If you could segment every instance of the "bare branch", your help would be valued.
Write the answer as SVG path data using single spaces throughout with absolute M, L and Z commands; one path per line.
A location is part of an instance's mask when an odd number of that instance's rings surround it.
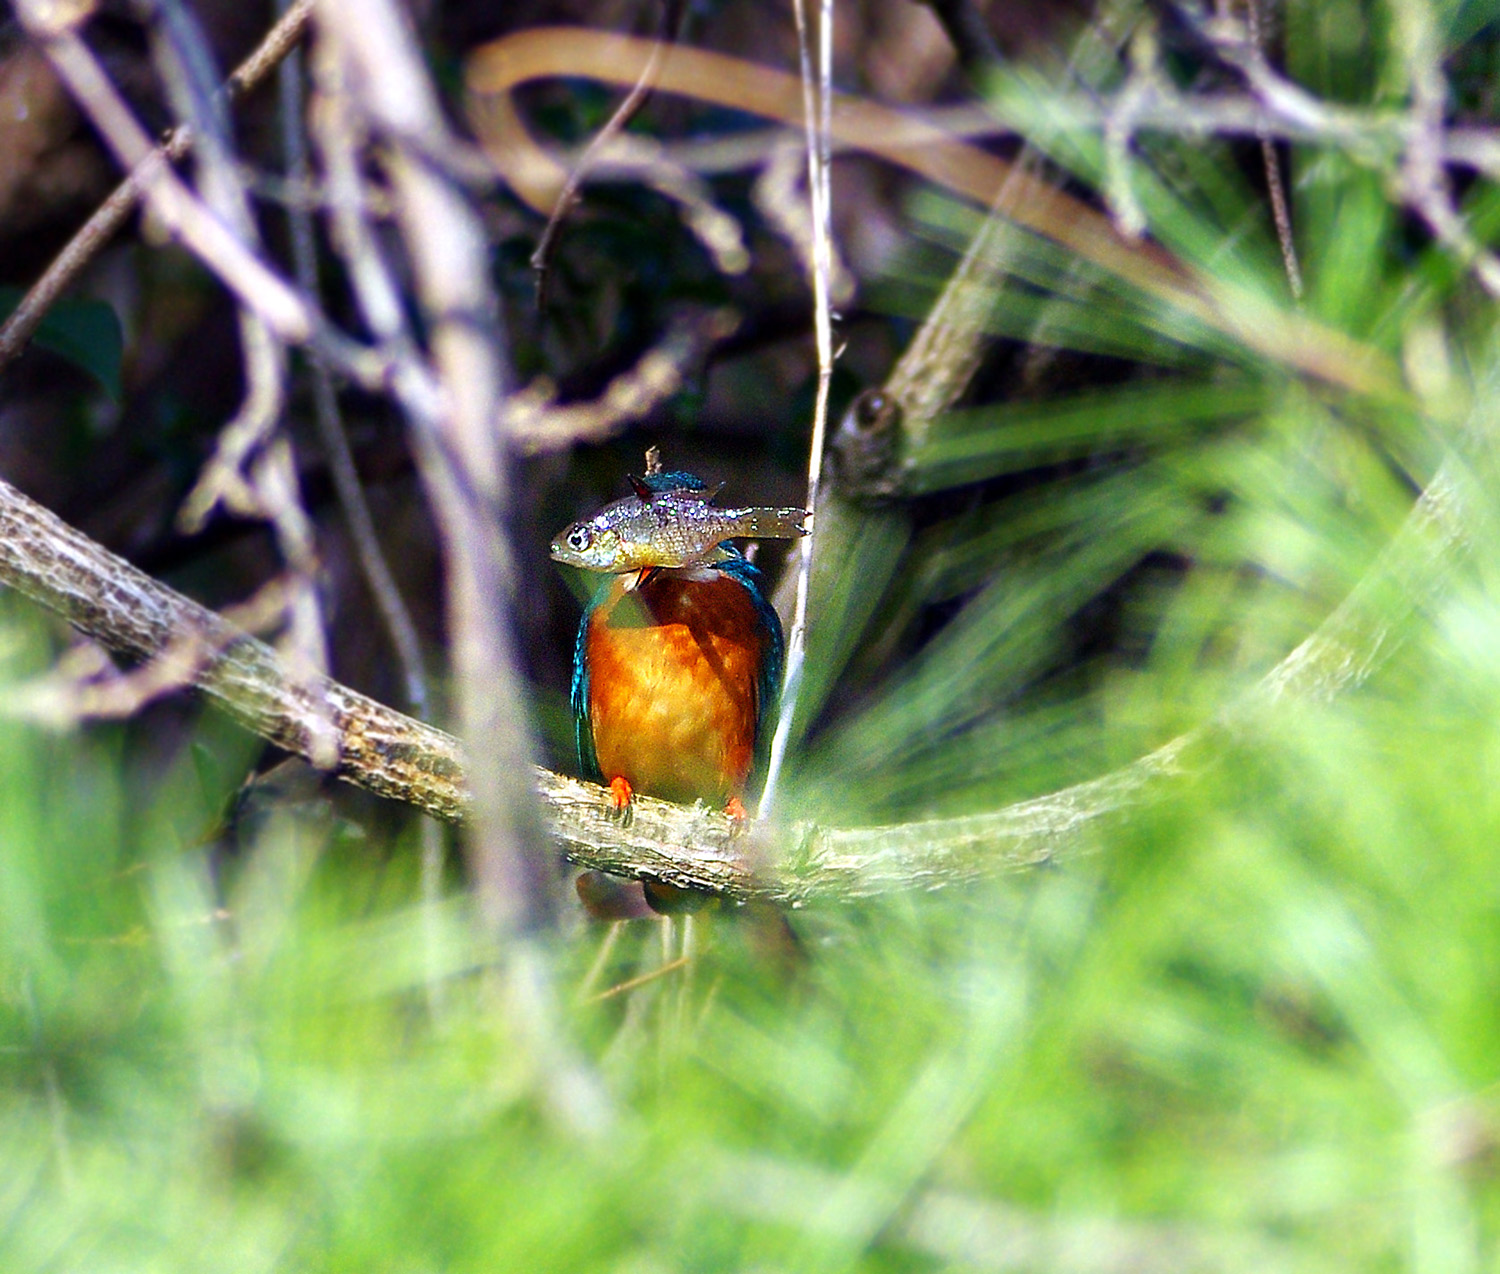
M 61 77 L 124 168 L 139 171 L 141 192 L 168 230 L 211 267 L 243 304 L 262 317 L 281 339 L 302 344 L 314 334 L 313 318 L 301 297 L 248 250 L 231 231 L 192 194 L 158 151 L 94 56 L 74 30 L 48 26 L 48 6 L 40 0 L 22 0 L 16 7 L 29 33 L 39 41 Z
M 1256 99 L 1275 121 L 1309 129 L 1311 141 L 1341 146 L 1387 172 L 1394 158 L 1398 174 L 1395 196 L 1425 221 L 1437 240 L 1452 252 L 1492 296 L 1500 296 L 1500 257 L 1480 244 L 1455 206 L 1447 168 L 1450 161 L 1445 112 L 1447 92 L 1434 17 L 1425 0 L 1398 0 L 1393 5 L 1393 56 L 1406 66 L 1411 106 L 1407 111 L 1386 113 L 1387 124 L 1375 137 L 1387 144 L 1369 151 L 1368 117 L 1346 108 L 1331 107 L 1277 73 L 1265 59 L 1252 26 L 1242 31 L 1236 23 L 1198 24 L 1199 31 L 1225 61 L 1240 70 Z M 1492 151 L 1478 146 L 1468 151 L 1470 160 L 1494 177 Z M 1260 130 L 1263 139 L 1271 135 L 1269 123 Z
M 29 33 L 38 41 L 62 79 L 125 168 L 131 169 L 135 188 L 170 232 L 205 262 L 246 308 L 264 321 L 278 339 L 288 343 L 316 342 L 330 362 L 362 387 L 385 391 L 392 370 L 382 353 L 365 349 L 333 328 L 315 306 L 241 243 L 232 231 L 194 196 L 172 169 L 168 159 L 175 148 L 156 149 L 92 53 L 72 28 L 51 23 L 51 7 L 43 0 L 22 0 L 17 9 Z M 111 207 L 128 207 L 119 191 L 120 203 L 110 200 Z
M 909 115 L 863 99 L 835 95 L 831 125 L 835 138 L 904 167 L 1006 217 L 1279 364 L 1346 389 L 1392 401 L 1404 400 L 1398 376 L 1384 354 L 1294 312 L 1278 311 L 1207 272 L 1189 269 L 1153 244 L 1126 241 L 1106 217 L 1039 178 L 957 138 L 927 118 Z M 508 95 L 519 84 L 552 75 L 587 75 L 604 83 L 633 83 L 654 47 L 648 42 L 590 29 L 544 28 L 521 31 L 477 50 L 466 69 L 475 122 L 496 154 L 496 164 L 520 196 L 545 212 L 566 174 L 555 160 L 528 138 Z M 676 46 L 661 64 L 657 89 L 688 94 L 791 123 L 801 121 L 801 88 L 795 76 L 720 54 Z M 1063 101 L 1047 96 L 1047 127 L 1059 130 L 1074 126 Z M 1311 103 L 1318 123 L 1338 114 L 1299 90 L 1288 96 Z
M 328 654 L 316 584 L 318 566 L 312 524 L 301 503 L 291 443 L 281 430 L 287 372 L 286 349 L 258 314 L 241 307 L 239 321 L 246 390 L 240 410 L 220 434 L 216 449 L 186 502 L 179 521 L 190 531 L 197 530 L 221 502 L 242 515 L 268 521 L 290 571 L 287 642 L 294 670 L 302 676 L 327 674 Z M 261 245 L 248 194 L 240 180 L 228 119 L 217 94 L 212 56 L 195 20 L 179 0 L 151 0 L 153 47 L 158 72 L 179 115 L 188 122 L 196 139 L 195 180 L 205 206 L 251 255 L 258 255 Z M 330 770 L 337 762 L 336 733 L 326 720 L 314 733 L 314 764 Z
M 718 270 L 729 275 L 743 274 L 750 266 L 750 256 L 742 227 L 735 217 L 715 204 L 711 187 L 692 169 L 671 161 L 661 144 L 651 139 L 623 134 L 606 147 L 600 162 L 628 166 L 641 182 L 678 206 L 684 224 L 709 254 Z
M 392 573 L 378 537 L 343 424 L 331 369 L 319 350 L 312 349 L 309 360 L 315 424 L 343 516 L 362 573 L 384 623 L 399 664 L 409 707 L 420 720 L 429 715 L 429 692 L 415 625 Z M 311 179 L 311 166 L 304 126 L 304 100 L 301 58 L 294 48 L 279 67 L 280 126 L 283 155 L 291 182 L 305 184 Z M 316 292 L 318 276 L 317 242 L 311 209 L 304 205 L 287 209 L 294 269 L 300 286 L 309 294 Z
M 25 349 L 41 321 L 71 283 L 113 237 L 137 206 L 143 190 L 143 174 L 133 170 L 70 240 L 0 328 L 0 368 L 9 363 Z M 311 12 L 312 0 L 296 0 L 246 60 L 230 76 L 225 88 L 233 95 L 254 88 L 300 40 Z M 192 147 L 192 131 L 180 124 L 158 148 L 161 159 L 176 164 Z
M 1211 760 L 1215 735 L 1252 726 L 1257 713 L 1286 695 L 1328 701 L 1366 681 L 1399 646 L 1411 621 L 1444 594 L 1466 549 L 1460 488 L 1446 469 L 1441 470 L 1368 575 L 1325 623 L 1264 678 L 1256 693 L 1211 725 L 1185 735 L 1112 774 L 990 813 L 880 827 L 840 828 L 754 824 L 747 831 L 711 810 L 636 796 L 630 825 L 621 825 L 603 788 L 533 767 L 527 771 L 546 810 L 549 840 L 579 866 L 745 899 L 760 898 L 788 905 L 856 898 L 888 890 L 938 888 L 1089 852 L 1103 831 Z M 309 757 L 315 724 L 327 713 L 340 733 L 338 777 L 453 823 L 470 813 L 465 757 L 457 740 L 328 679 L 312 684 L 292 679 L 272 649 L 121 560 L 9 486 L 0 482 L 0 578 L 117 653 L 149 661 L 192 632 L 214 656 L 193 673 L 194 686 L 247 728 L 290 752 Z
M 553 452 L 581 442 L 602 442 L 638 420 L 680 389 L 689 371 L 714 344 L 733 334 L 740 322 L 735 311 L 723 308 L 709 311 L 695 309 L 674 318 L 662 340 L 639 359 L 633 367 L 612 379 L 598 399 L 561 405 L 555 403 L 555 385 L 543 378 L 510 397 L 503 406 L 503 427 L 517 448 L 526 453 Z
M 320 0 L 320 33 L 343 66 L 346 83 L 372 134 L 387 142 L 382 153 L 418 295 L 427 320 L 431 368 L 443 392 L 436 419 L 415 419 L 412 437 L 421 475 L 443 539 L 447 569 L 448 613 L 461 733 L 472 744 L 471 779 L 475 805 L 469 845 L 482 906 L 492 922 L 513 933 L 541 921 L 553 907 L 549 875 L 534 852 L 543 835 L 535 799 L 526 775 L 533 750 L 510 624 L 516 588 L 504 523 L 508 494 L 504 439 L 495 428 L 504 389 L 498 309 L 489 284 L 484 229 L 460 186 L 426 158 L 445 149 L 449 131 L 401 10 L 389 0 Z M 407 143 L 411 138 L 428 139 L 419 149 Z

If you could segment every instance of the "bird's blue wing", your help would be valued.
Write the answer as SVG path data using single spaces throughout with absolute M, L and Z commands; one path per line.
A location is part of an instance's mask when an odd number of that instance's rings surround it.
M 613 577 L 607 576 L 587 606 L 581 619 L 575 643 L 570 697 L 575 729 L 575 738 L 581 777 L 603 782 L 595 751 L 592 724 L 589 713 L 589 671 L 587 654 L 588 634 L 593 614 L 603 600 L 613 581 Z
M 714 568 L 736 579 L 750 592 L 766 635 L 766 649 L 758 681 L 759 710 L 757 723 L 756 748 L 758 760 L 763 761 L 779 709 L 785 658 L 785 644 L 781 622 L 766 593 L 764 575 L 729 543 L 720 545 L 730 555 L 713 564 Z

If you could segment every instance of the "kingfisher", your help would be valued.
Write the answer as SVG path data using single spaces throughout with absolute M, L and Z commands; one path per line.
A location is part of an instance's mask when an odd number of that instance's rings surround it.
M 743 820 L 744 801 L 776 715 L 784 660 L 782 624 L 766 595 L 762 573 L 721 534 L 792 537 L 803 533 L 804 509 L 717 510 L 710 503 L 715 493 L 695 474 L 657 471 L 631 481 L 636 494 L 561 532 L 551 546 L 554 559 L 609 572 L 585 610 L 575 644 L 571 696 L 579 761 L 584 775 L 608 785 L 612 807 L 624 814 L 636 792 L 678 802 L 703 801 Z

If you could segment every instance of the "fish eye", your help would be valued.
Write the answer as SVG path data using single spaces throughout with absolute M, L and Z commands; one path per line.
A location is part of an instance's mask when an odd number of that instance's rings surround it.
M 575 551 L 583 551 L 589 547 L 592 537 L 590 531 L 583 527 L 575 527 L 566 537 L 568 546 Z

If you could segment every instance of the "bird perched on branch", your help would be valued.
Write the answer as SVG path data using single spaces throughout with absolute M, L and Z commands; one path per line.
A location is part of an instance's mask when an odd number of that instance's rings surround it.
M 777 709 L 784 656 L 782 624 L 766 596 L 761 572 L 723 537 L 733 535 L 789 537 L 802 534 L 803 509 L 719 509 L 710 504 L 715 493 L 693 474 L 656 470 L 632 481 L 636 494 L 561 532 L 550 548 L 555 560 L 610 573 L 585 610 L 576 641 L 571 697 L 580 763 L 584 774 L 610 786 L 613 807 L 625 814 L 635 793 L 683 802 L 702 801 L 743 819 L 744 802 Z
M 803 509 L 718 509 L 702 479 L 688 473 L 655 471 L 633 481 L 636 494 L 567 529 L 550 546 L 554 559 L 610 574 L 585 610 L 575 648 L 572 699 L 581 767 L 610 785 L 616 807 L 624 810 L 635 791 L 671 800 L 713 802 L 740 816 L 765 722 L 775 715 L 784 655 L 782 625 L 766 597 L 761 572 L 724 538 L 730 535 L 789 537 L 802 534 Z

